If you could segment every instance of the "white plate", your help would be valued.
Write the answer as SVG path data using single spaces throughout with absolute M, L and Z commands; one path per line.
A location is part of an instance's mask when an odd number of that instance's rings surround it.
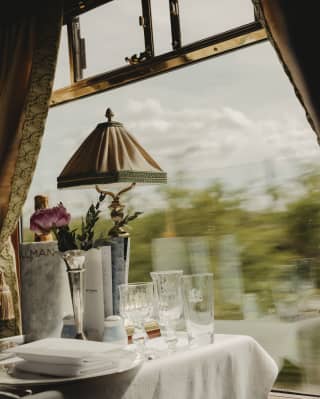
M 29 373 L 15 369 L 15 364 L 22 359 L 14 358 L 0 362 L 0 387 L 10 387 L 14 386 L 19 387 L 28 387 L 51 384 L 49 385 L 65 383 L 82 380 L 113 374 L 125 372 L 141 365 L 143 361 L 132 349 L 125 348 L 121 350 L 123 354 L 116 368 L 98 371 L 74 377 L 53 377 L 44 375 Z

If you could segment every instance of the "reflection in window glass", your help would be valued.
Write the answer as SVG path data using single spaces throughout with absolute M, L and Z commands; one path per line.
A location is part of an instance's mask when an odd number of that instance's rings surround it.
M 105 108 L 110 105 L 116 116 L 168 173 L 170 183 L 163 187 L 137 187 L 124 198 L 129 209 L 143 211 L 143 215 L 131 223 L 130 281 L 150 280 L 150 271 L 163 268 L 182 269 L 186 272 L 209 271 L 214 272 L 216 332 L 252 335 L 275 359 L 281 370 L 276 387 L 315 393 L 319 392 L 320 378 L 320 314 L 320 278 L 319 255 L 320 225 L 320 194 L 319 151 L 314 134 L 306 121 L 304 113 L 280 64 L 269 43 L 264 43 L 177 71 L 86 99 L 55 108 L 50 111 L 40 158 L 24 212 L 26 239 L 33 239 L 27 228 L 35 194 L 48 194 L 52 205 L 62 200 L 76 220 L 97 196 L 92 190 L 56 190 L 56 178 L 77 147 L 103 118 Z M 106 202 L 100 230 L 106 232 L 110 221 Z
M 125 58 L 144 51 L 144 40 L 143 29 L 139 24 L 139 16 L 142 15 L 141 0 L 116 0 L 85 13 L 80 16 L 81 36 L 85 38 L 86 46 L 87 67 L 84 71 L 84 77 L 89 77 L 109 70 L 118 68 L 126 65 Z
M 53 88 L 54 90 L 63 87 L 70 85 L 70 76 L 69 65 L 68 44 L 67 29 L 66 25 L 64 25 L 61 32 L 61 36 L 56 68 L 54 84 Z
M 179 3 L 182 38 L 183 44 L 185 44 L 211 36 L 250 22 L 254 21 L 254 15 L 253 6 L 251 0 L 202 0 L 198 1 L 188 0 L 180 0 Z

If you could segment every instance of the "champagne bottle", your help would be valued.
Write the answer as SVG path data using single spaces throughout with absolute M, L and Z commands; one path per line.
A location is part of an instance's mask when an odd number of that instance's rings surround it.
M 34 198 L 34 207 L 35 211 L 42 209 L 45 209 L 49 207 L 48 204 L 48 197 L 43 195 L 36 195 Z M 53 237 L 51 233 L 40 234 L 35 233 L 34 238 L 34 239 L 36 242 L 47 241 L 52 241 L 53 239 Z

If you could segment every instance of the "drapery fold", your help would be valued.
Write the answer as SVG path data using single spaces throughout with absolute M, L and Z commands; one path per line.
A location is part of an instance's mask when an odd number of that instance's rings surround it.
M 12 326 L 12 334 L 17 334 L 21 332 L 21 321 L 19 294 L 15 262 L 15 255 L 11 244 L 10 237 L 15 228 L 29 189 L 40 149 L 43 132 L 48 111 L 53 82 L 62 23 L 62 2 L 57 1 L 39 5 L 35 8 L 30 7 L 25 15 L 16 15 L 12 14 L 8 20 L 0 19 L 0 166 L 0 267 L 4 272 L 13 296 L 15 308 L 15 319 Z
M 256 15 L 259 20 L 265 28 L 269 38 L 276 51 L 289 78 L 294 88 L 296 95 L 300 101 L 305 110 L 307 119 L 317 136 L 319 145 L 320 143 L 320 59 L 317 54 L 319 33 L 320 33 L 318 18 L 320 10 L 320 2 L 317 0 L 303 1 L 299 0 L 252 0 L 255 7 Z

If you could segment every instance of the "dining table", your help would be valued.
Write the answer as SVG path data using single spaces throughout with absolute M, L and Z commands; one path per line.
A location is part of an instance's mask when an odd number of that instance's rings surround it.
M 254 338 L 245 335 L 215 334 L 214 343 L 196 347 L 189 347 L 186 334 L 179 333 L 176 351 L 169 350 L 164 337 L 159 337 L 148 340 L 147 345 L 150 360 L 141 361 L 124 371 L 105 375 L 89 375 L 85 378 L 77 379 L 55 379 L 44 380 L 16 378 L 4 374 L 3 368 L 0 374 L 0 390 L 8 389 L 12 392 L 21 392 L 28 389 L 35 393 L 49 390 L 59 392 L 64 399 L 229 399 L 267 399 L 278 373 L 278 368 L 275 362 Z M 135 351 L 134 345 L 128 345 L 131 351 Z

